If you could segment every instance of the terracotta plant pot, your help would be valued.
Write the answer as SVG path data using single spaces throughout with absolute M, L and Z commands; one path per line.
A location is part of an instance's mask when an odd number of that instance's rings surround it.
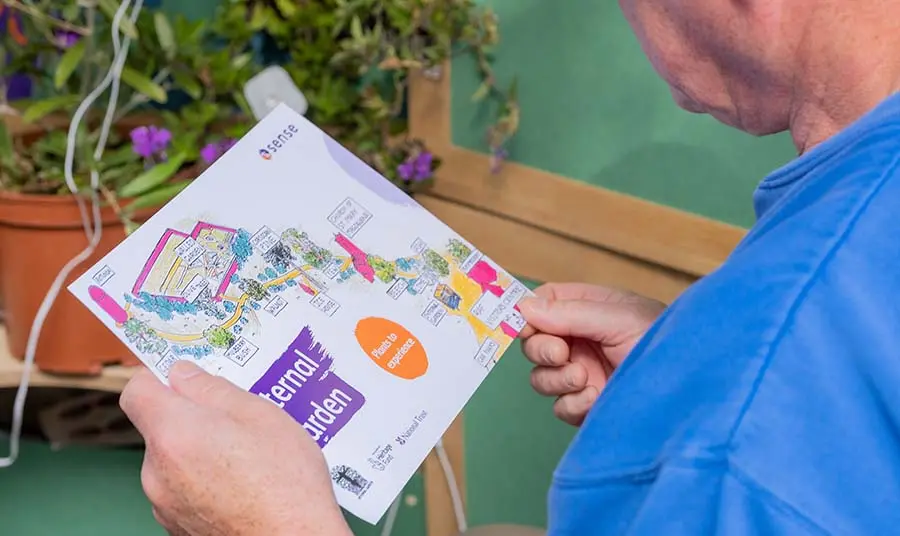
M 10 350 L 13 356 L 23 360 L 33 320 L 44 297 L 61 268 L 88 245 L 77 203 L 73 196 L 26 195 L 0 191 L 0 289 Z M 44 372 L 98 375 L 106 364 L 137 364 L 134 355 L 64 287 L 58 295 L 42 328 L 36 352 L 36 364 Z M 105 207 L 102 211 L 103 230 L 100 243 L 93 256 L 73 271 L 67 285 L 105 255 L 125 237 L 123 225 L 112 209 Z M 140 214 L 144 220 L 150 214 Z

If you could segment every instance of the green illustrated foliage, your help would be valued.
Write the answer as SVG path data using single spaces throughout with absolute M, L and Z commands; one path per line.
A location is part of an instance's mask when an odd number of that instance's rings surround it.
M 214 348 L 225 349 L 229 348 L 235 343 L 235 335 L 231 332 L 219 326 L 208 328 L 204 334 L 208 344 Z
M 166 342 L 152 329 L 145 323 L 137 319 L 131 318 L 124 323 L 124 331 L 127 338 L 130 342 L 134 343 L 139 350 L 144 353 L 162 355 L 166 352 L 168 346 Z
M 472 252 L 471 248 L 460 240 L 456 239 L 450 239 L 447 246 L 449 252 L 453 259 L 460 263 L 466 260 L 470 256 Z
M 374 269 L 376 278 L 385 283 L 389 283 L 393 281 L 397 274 L 397 269 L 395 263 L 374 255 L 369 255 L 367 258 L 368 263 Z
M 438 253 L 433 250 L 429 249 L 423 252 L 423 254 L 427 266 L 440 276 L 443 277 L 448 277 L 450 274 L 450 267 L 448 261 Z
M 248 278 L 244 278 L 239 283 L 239 287 L 252 299 L 256 301 L 262 301 L 269 297 L 268 291 L 262 283 L 256 280 Z

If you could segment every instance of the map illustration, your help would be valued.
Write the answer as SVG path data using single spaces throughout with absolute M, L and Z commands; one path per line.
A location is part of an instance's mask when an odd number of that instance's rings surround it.
M 338 230 L 330 236 L 313 237 L 299 227 L 246 229 L 198 220 L 190 228 L 164 230 L 135 279 L 130 292 L 116 299 L 102 290 L 102 283 L 112 276 L 104 266 L 95 274 L 88 294 L 115 322 L 126 338 L 143 354 L 154 356 L 163 373 L 176 360 L 189 357 L 201 362 L 210 357 L 224 357 L 243 367 L 258 351 L 257 338 L 261 336 L 264 315 L 276 316 L 302 299 L 328 317 L 340 312 L 341 305 L 329 293 L 338 286 L 354 285 L 354 290 L 383 292 L 395 300 L 409 300 L 421 309 L 422 317 L 436 327 L 447 321 L 462 321 L 470 327 L 480 347 L 475 359 L 486 367 L 492 367 L 525 324 L 515 305 L 527 290 L 463 240 L 452 238 L 435 248 L 419 239 L 410 244 L 409 255 L 386 259 L 353 238 L 372 216 L 349 197 L 328 218 Z

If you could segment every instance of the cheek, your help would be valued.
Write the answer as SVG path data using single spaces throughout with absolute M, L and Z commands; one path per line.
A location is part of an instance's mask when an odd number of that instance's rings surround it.
M 642 0 L 620 0 L 619 4 L 623 13 L 638 41 L 644 54 L 650 62 L 655 71 L 665 80 L 671 84 L 674 73 L 673 60 L 678 54 L 678 39 L 672 34 L 671 23 L 667 24 L 653 2 L 648 3 Z

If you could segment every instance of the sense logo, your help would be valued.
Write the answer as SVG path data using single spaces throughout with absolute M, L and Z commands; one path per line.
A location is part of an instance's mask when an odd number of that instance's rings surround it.
M 294 124 L 290 124 L 285 128 L 275 137 L 266 144 L 265 147 L 260 149 L 258 154 L 265 160 L 271 160 L 273 157 L 280 149 L 284 148 L 288 141 L 300 132 Z

